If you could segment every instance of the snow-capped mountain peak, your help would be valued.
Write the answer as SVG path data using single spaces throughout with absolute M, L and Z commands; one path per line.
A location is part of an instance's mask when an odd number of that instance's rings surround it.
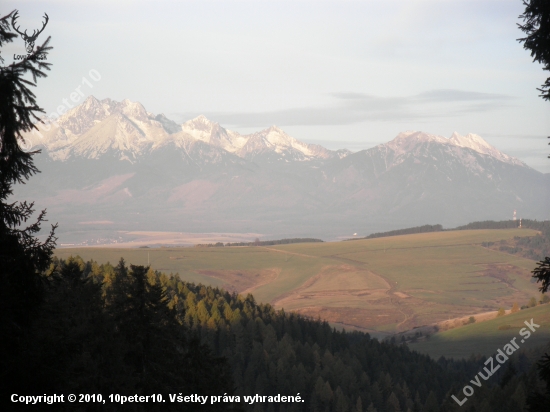
M 181 125 L 181 130 L 192 136 L 198 140 L 208 141 L 210 138 L 213 131 L 219 124 L 209 121 L 204 115 L 200 115 L 187 121 Z
M 470 133 L 465 136 L 460 135 L 458 132 L 454 132 L 449 139 L 449 143 L 453 144 L 460 147 L 471 149 L 479 153 L 491 156 L 500 160 L 508 163 L 522 165 L 523 163 L 517 159 L 507 155 L 501 152 L 487 142 L 480 136 L 476 134 Z
M 68 131 L 73 135 L 77 136 L 87 131 L 97 123 L 103 120 L 111 114 L 109 112 L 100 101 L 93 96 L 89 96 L 83 103 L 71 109 L 61 116 L 57 121 L 60 126 Z
M 223 149 L 231 153 L 234 153 L 240 149 L 246 143 L 247 139 L 239 134 L 239 133 L 227 130 L 219 125 L 219 123 L 213 122 L 208 119 L 203 115 L 200 115 L 186 122 L 181 125 L 182 132 L 197 140 L 199 140 Z
M 421 144 L 428 144 L 433 143 L 452 146 L 469 149 L 482 154 L 490 156 L 504 162 L 517 165 L 524 165 L 521 161 L 503 153 L 485 141 L 481 136 L 471 133 L 463 136 L 455 131 L 449 139 L 442 136 L 435 135 L 419 131 L 408 131 L 399 133 L 392 141 L 379 146 L 389 148 L 394 152 L 394 156 L 399 156 L 406 153 L 410 153 Z
M 482 138 L 478 135 L 470 133 L 465 136 L 460 135 L 456 130 L 449 139 L 450 142 L 458 146 L 470 148 L 479 152 L 483 153 L 492 150 L 497 150 L 489 144 Z
M 249 158 L 261 153 L 265 155 L 275 153 L 279 156 L 279 160 L 296 160 L 305 161 L 315 159 L 325 159 L 337 156 L 334 152 L 330 151 L 319 145 L 308 144 L 301 142 L 290 136 L 277 126 L 273 126 L 251 135 L 243 136 L 247 139 L 246 143 L 238 153 L 240 156 Z
M 443 144 L 447 143 L 447 139 L 443 137 L 419 131 L 406 131 L 400 133 L 391 141 L 383 145 L 393 150 L 396 156 L 410 152 L 418 145 L 422 143 L 436 143 Z
M 128 99 L 124 99 L 120 104 L 121 112 L 125 115 L 130 118 L 137 119 L 142 121 L 146 121 L 149 119 L 149 115 L 141 103 L 137 102 L 133 102 Z
M 197 124 L 203 124 L 209 126 L 211 126 L 214 122 L 211 121 L 203 115 L 199 115 L 193 119 L 188 122 L 191 122 Z

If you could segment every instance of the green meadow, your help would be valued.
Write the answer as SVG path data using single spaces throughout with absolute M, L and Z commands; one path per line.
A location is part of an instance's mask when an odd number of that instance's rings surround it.
M 471 324 L 437 333 L 424 340 L 409 344 L 410 348 L 419 352 L 428 354 L 436 359 L 442 356 L 449 358 L 468 358 L 471 354 L 490 356 L 494 354 L 514 337 L 520 348 L 528 349 L 550 344 L 550 305 L 546 304 L 531 308 L 522 310 L 516 313 L 492 319 L 484 322 Z M 531 320 L 540 327 L 521 343 L 522 337 L 519 332 L 522 328 L 526 328 L 525 321 L 530 322 Z

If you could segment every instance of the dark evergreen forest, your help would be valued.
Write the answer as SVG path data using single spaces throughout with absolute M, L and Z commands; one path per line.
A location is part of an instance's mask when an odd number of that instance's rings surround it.
M 122 260 L 115 266 L 84 261 L 77 257 L 64 261 L 54 258 L 44 276 L 44 301 L 27 335 L 13 369 L 16 373 L 7 388 L 9 392 L 30 394 L 59 393 L 145 394 L 160 393 L 168 400 L 168 394 L 230 395 L 239 396 L 241 402 L 199 406 L 195 404 L 167 403 L 160 405 L 148 404 L 144 410 L 192 410 L 298 411 L 505 411 L 522 411 L 530 388 L 541 386 L 534 363 L 538 356 L 523 352 L 488 380 L 465 405 L 459 407 L 450 395 L 461 398 L 462 388 L 482 369 L 485 359 L 481 357 L 458 361 L 442 358 L 437 361 L 409 350 L 406 345 L 375 340 L 365 333 L 336 331 L 325 322 L 275 310 L 269 305 L 255 303 L 254 297 L 231 294 L 221 289 L 184 282 L 176 275 L 167 275 L 142 266 L 129 266 Z M 300 395 L 304 403 L 244 403 L 244 396 L 255 395 Z M 119 410 L 112 405 L 98 405 L 97 410 Z M 129 410 L 140 410 L 137 405 L 131 405 Z

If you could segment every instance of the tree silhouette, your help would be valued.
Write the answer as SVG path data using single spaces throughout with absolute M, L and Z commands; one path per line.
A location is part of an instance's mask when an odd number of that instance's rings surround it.
M 39 120 L 36 113 L 44 112 L 36 103 L 35 96 L 29 87 L 35 87 L 37 78 L 43 77 L 51 65 L 41 58 L 51 49 L 48 39 L 32 53 L 19 62 L 0 68 L 0 286 L 0 328 L 2 339 L 0 339 L 0 377 L 3 382 L 8 382 L 7 378 L 14 370 L 25 334 L 41 301 L 42 290 L 40 274 L 48 267 L 55 244 L 54 224 L 46 241 L 41 242 L 35 237 L 44 219 L 45 211 L 41 212 L 35 221 L 24 227 L 34 214 L 34 204 L 25 202 L 9 202 L 8 197 L 13 194 L 12 186 L 17 183 L 22 184 L 38 171 L 34 165 L 32 157 L 36 152 L 27 153 L 21 149 L 22 134 L 35 128 L 33 121 Z M 0 47 L 18 37 L 11 32 L 9 21 L 13 13 L 0 18 Z M 15 382 L 11 375 L 10 382 Z
M 545 257 L 545 259 L 539 262 L 537 267 L 532 271 L 533 275 L 533 278 L 537 279 L 537 281 L 542 283 L 539 289 L 543 294 L 548 291 L 550 287 L 550 257 Z
M 518 39 L 523 45 L 525 49 L 530 50 L 534 61 L 544 64 L 543 70 L 550 71 L 550 3 L 546 0 L 524 0 L 523 3 L 526 7 L 524 13 L 518 17 L 523 18 L 524 24 L 518 24 L 519 28 L 528 36 Z M 543 99 L 550 100 L 550 78 L 549 76 L 539 90 Z
M 533 392 L 529 395 L 528 400 L 529 411 L 534 412 L 543 411 L 547 411 L 550 404 L 550 355 L 547 352 L 537 364 L 540 379 L 544 382 L 546 387 L 545 393 Z M 533 275 L 533 278 L 537 279 L 537 282 L 543 282 L 539 290 L 543 293 L 547 292 L 550 287 L 550 257 L 546 257 L 545 259 L 539 262 L 537 267 L 532 271 Z
M 543 70 L 550 71 L 550 2 L 547 0 L 524 0 L 525 9 L 524 13 L 519 17 L 525 21 L 523 25 L 518 24 L 519 28 L 528 36 L 517 40 L 523 43 L 525 49 L 530 50 L 534 61 L 543 64 Z M 539 376 L 546 384 L 546 394 L 533 393 L 529 396 L 528 403 L 530 411 L 547 411 L 550 404 L 550 358 L 547 353 L 538 363 L 539 372 Z M 550 258 L 546 257 L 543 261 L 539 262 L 538 266 L 533 272 L 533 276 L 538 282 L 542 282 L 540 289 L 542 293 L 546 292 L 550 286 Z M 550 78 L 549 76 L 539 90 L 543 99 L 550 100 Z

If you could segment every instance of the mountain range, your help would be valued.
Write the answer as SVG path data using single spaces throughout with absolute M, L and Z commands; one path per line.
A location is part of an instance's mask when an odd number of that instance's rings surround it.
M 53 124 L 27 136 L 31 145 L 44 147 L 52 159 L 63 161 L 72 158 L 98 159 L 107 155 L 131 162 L 135 162 L 153 152 L 171 147 L 182 152 L 190 150 L 197 145 L 202 148 L 207 147 L 221 153 L 230 153 L 247 160 L 253 160 L 259 156 L 282 160 L 300 160 L 327 159 L 347 155 L 348 151 L 336 153 L 317 145 L 302 143 L 275 126 L 253 134 L 244 136 L 224 128 L 201 115 L 191 120 L 179 125 L 162 114 L 156 116 L 146 111 L 140 103 L 124 100 L 120 103 L 107 98 L 101 101 L 91 96 L 85 102 L 66 113 Z
M 344 149 L 335 151 L 318 145 L 303 143 L 274 126 L 252 134 L 242 135 L 200 116 L 181 124 L 146 111 L 141 103 L 89 97 L 81 104 L 62 115 L 56 123 L 39 126 L 38 131 L 24 135 L 24 147 L 43 150 L 34 159 L 42 173 L 32 178 L 30 182 L 17 188 L 16 198 L 35 200 L 38 208 L 48 208 L 49 220 L 61 222 L 60 231 L 127 230 L 153 230 L 191 232 L 255 232 L 272 236 L 315 236 L 331 238 L 418 225 L 440 223 L 447 227 L 485 219 L 509 219 L 515 209 L 519 216 L 540 219 L 549 219 L 550 175 L 538 172 L 517 159 L 503 153 L 475 134 L 461 135 L 456 132 L 449 138 L 417 131 L 403 132 L 387 143 L 354 153 Z

